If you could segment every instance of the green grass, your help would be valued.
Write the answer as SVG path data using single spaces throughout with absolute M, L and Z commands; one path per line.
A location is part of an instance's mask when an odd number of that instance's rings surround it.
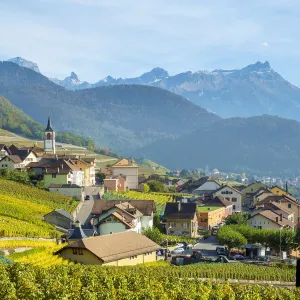
M 197 209 L 198 212 L 207 212 L 216 210 L 222 207 L 214 206 L 198 206 Z

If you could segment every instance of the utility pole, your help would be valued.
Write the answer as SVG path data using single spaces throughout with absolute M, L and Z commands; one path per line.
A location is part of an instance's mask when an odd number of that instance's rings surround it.
M 296 287 L 300 287 L 300 259 L 297 259 L 296 274 Z

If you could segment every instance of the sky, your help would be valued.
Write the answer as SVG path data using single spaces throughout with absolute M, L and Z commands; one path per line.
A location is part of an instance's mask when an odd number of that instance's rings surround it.
M 300 86 L 299 68 L 300 64 L 300 0 L 253 0 L 249 1 L 233 0 L 68 0 L 0 0 L 0 16 L 1 20 L 0 37 L 1 42 L 0 60 L 6 60 L 13 57 L 19 56 L 37 63 L 42 73 L 47 76 L 63 79 L 73 71 L 83 80 L 95 82 L 109 75 L 116 77 L 135 77 L 156 67 L 164 68 L 172 75 L 182 72 L 189 71 L 223 69 L 237 69 L 258 61 L 269 61 L 273 69 L 294 84 Z

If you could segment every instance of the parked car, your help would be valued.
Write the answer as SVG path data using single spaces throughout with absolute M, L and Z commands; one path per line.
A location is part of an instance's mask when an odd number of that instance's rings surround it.
M 186 250 L 183 248 L 176 248 L 170 252 L 173 254 L 180 254 L 184 252 Z
M 212 229 L 213 230 L 218 230 L 220 228 L 219 225 L 215 225 L 217 226 L 213 226 Z
M 226 255 L 227 251 L 226 251 L 225 247 L 216 247 L 216 251 L 218 255 Z
M 90 195 L 86 195 L 85 198 L 85 200 L 90 200 Z
M 184 248 L 185 247 L 185 243 L 181 242 L 183 243 L 177 243 L 176 246 L 178 248 Z
M 245 260 L 245 257 L 244 256 L 239 254 L 236 254 L 231 257 L 233 260 Z
M 217 235 L 217 231 L 216 230 L 212 232 L 212 236 L 216 236 Z

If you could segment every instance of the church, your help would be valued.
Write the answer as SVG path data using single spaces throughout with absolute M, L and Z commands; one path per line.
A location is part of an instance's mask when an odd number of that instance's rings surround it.
M 55 133 L 51 125 L 51 119 L 49 115 L 48 120 L 48 121 L 46 129 L 44 131 L 44 152 L 47 153 L 51 154 L 55 154 L 56 152 L 55 145 L 56 147 L 55 140 Z

